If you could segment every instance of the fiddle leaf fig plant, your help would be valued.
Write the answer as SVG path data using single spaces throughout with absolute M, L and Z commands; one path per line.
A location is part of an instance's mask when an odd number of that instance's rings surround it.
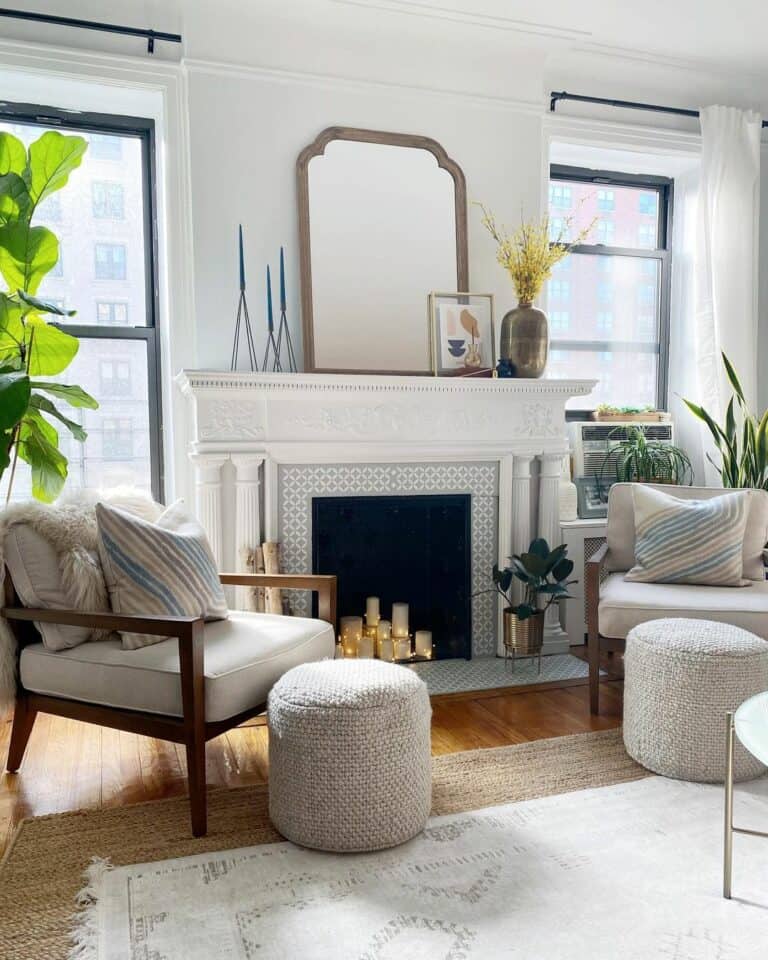
M 508 609 L 515 613 L 520 621 L 524 621 L 535 614 L 543 612 L 554 603 L 563 599 L 569 599 L 568 586 L 578 581 L 568 579 L 574 568 L 573 562 L 567 558 L 567 545 L 563 544 L 551 550 L 546 540 L 542 538 L 536 538 L 531 542 L 528 551 L 510 558 L 510 566 L 500 569 L 495 563 L 493 567 L 494 589 L 505 599 Z M 524 583 L 524 599 L 520 604 L 514 605 L 511 592 L 512 583 L 515 578 Z
M 58 496 L 67 478 L 67 459 L 59 449 L 59 428 L 67 429 L 79 442 L 87 438 L 84 428 L 61 412 L 53 400 L 75 407 L 95 409 L 99 403 L 80 387 L 48 380 L 64 372 L 78 353 L 79 340 L 55 325 L 55 318 L 76 314 L 36 296 L 42 281 L 59 260 L 59 240 L 49 228 L 32 223 L 42 201 L 66 185 L 71 173 L 79 166 L 88 144 L 83 138 L 48 130 L 27 148 L 19 139 L 8 133 L 0 133 L 0 273 L 8 289 L 0 293 L 0 480 L 7 469 L 11 471 L 6 493 L 9 500 L 19 457 L 31 466 L 33 496 L 48 503 Z

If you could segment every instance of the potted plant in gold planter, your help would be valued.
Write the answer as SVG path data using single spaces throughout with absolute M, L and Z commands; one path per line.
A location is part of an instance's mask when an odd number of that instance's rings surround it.
M 563 544 L 551 550 L 546 540 L 539 538 L 532 540 L 527 552 L 511 557 L 510 566 L 501 569 L 495 564 L 493 568 L 494 587 L 506 602 L 503 612 L 503 639 L 506 655 L 512 655 L 513 663 L 516 656 L 538 656 L 540 673 L 545 611 L 553 604 L 563 599 L 569 599 L 568 585 L 577 581 L 568 580 L 574 566 L 572 561 L 567 558 L 567 546 Z M 521 603 L 515 604 L 512 598 L 511 589 L 514 578 L 524 583 L 524 596 Z
M 557 233 L 554 237 L 548 214 L 540 222 L 526 221 L 510 236 L 503 227 L 498 226 L 493 214 L 480 204 L 483 215 L 482 222 L 497 244 L 497 260 L 509 273 L 518 298 L 518 306 L 505 314 L 502 321 L 500 343 L 500 358 L 513 377 L 536 378 L 543 376 L 547 361 L 549 337 L 547 316 L 533 305 L 551 274 L 553 266 L 565 258 L 573 247 L 583 242 L 591 231 L 595 220 L 569 241 L 573 221 L 572 217 L 565 217 Z

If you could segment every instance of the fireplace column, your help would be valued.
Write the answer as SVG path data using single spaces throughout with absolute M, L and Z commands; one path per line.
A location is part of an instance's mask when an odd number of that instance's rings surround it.
M 533 457 L 529 455 L 514 455 L 512 459 L 511 498 L 511 553 L 518 554 L 527 551 L 531 538 L 531 465 Z M 515 602 L 519 603 L 522 599 L 522 584 L 514 578 L 512 588 L 512 595 Z M 498 630 L 497 655 L 504 656 L 503 627 L 500 617 Z M 507 566 L 509 557 L 499 557 L 500 566 Z
M 254 549 L 262 544 L 261 526 L 260 493 L 261 484 L 260 475 L 264 457 L 255 455 L 237 454 L 231 457 L 236 470 L 235 488 L 236 492 L 235 517 L 235 567 L 237 572 L 254 572 L 247 560 Z M 252 591 L 246 587 L 236 587 L 237 609 L 247 610 L 252 608 L 249 599 Z
M 559 508 L 559 485 L 562 472 L 563 452 L 539 454 L 540 465 L 538 535 L 546 539 L 551 549 L 561 543 Z M 568 652 L 569 643 L 560 623 L 558 604 L 553 604 L 546 613 L 543 652 L 547 654 Z
M 192 454 L 190 458 L 195 468 L 196 496 L 196 514 L 206 532 L 219 570 L 222 570 L 223 556 L 223 528 L 221 493 L 221 469 L 229 458 L 220 455 L 202 454 Z

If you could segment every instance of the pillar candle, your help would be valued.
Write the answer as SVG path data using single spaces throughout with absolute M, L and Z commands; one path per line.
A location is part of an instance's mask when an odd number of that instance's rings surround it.
M 405 660 L 411 657 L 411 647 L 409 639 L 396 639 L 394 642 L 394 655 L 396 660 Z
M 284 253 L 282 245 L 280 248 L 280 308 L 282 312 L 286 312 L 286 293 L 285 276 Z
M 391 625 L 390 621 L 381 619 L 378 623 L 377 628 L 377 636 L 379 640 L 389 640 L 391 637 Z
M 358 657 L 363 658 L 373 658 L 375 642 L 373 637 L 369 636 L 364 636 L 359 640 L 358 647 Z
M 362 617 L 350 616 L 341 618 L 341 634 L 345 657 L 358 657 L 359 644 L 362 636 Z
M 336 643 L 335 652 L 335 659 L 340 659 L 344 657 L 344 650 L 342 642 L 341 637 L 339 636 Z
M 378 648 L 379 658 L 383 661 L 392 662 L 394 658 L 394 641 L 388 637 L 386 638 L 380 638 L 378 642 Z
M 425 657 L 431 657 L 432 653 L 432 636 L 431 631 L 424 630 L 420 630 L 415 632 L 415 652 L 416 656 Z
M 407 603 L 399 602 L 395 602 L 392 608 L 392 635 L 397 638 L 407 637 L 409 630 L 408 618 L 409 608 Z
M 367 598 L 366 603 L 366 624 L 374 626 L 378 624 L 380 617 L 380 602 L 379 597 L 372 596 Z

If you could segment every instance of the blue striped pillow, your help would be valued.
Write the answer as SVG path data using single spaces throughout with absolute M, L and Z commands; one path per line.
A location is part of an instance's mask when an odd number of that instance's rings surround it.
M 99 502 L 96 507 L 99 553 L 113 613 L 167 616 L 201 616 L 208 620 L 225 619 L 228 614 L 225 597 L 211 549 L 201 525 L 184 510 L 182 501 L 178 501 L 165 510 L 154 524 L 115 507 Z M 122 636 L 124 649 L 135 649 L 162 641 L 164 637 L 124 632 Z
M 635 565 L 626 575 L 627 580 L 644 582 L 679 583 L 718 586 L 743 586 L 743 545 L 749 508 L 749 490 L 702 500 L 682 500 L 636 483 L 632 488 L 635 525 Z

